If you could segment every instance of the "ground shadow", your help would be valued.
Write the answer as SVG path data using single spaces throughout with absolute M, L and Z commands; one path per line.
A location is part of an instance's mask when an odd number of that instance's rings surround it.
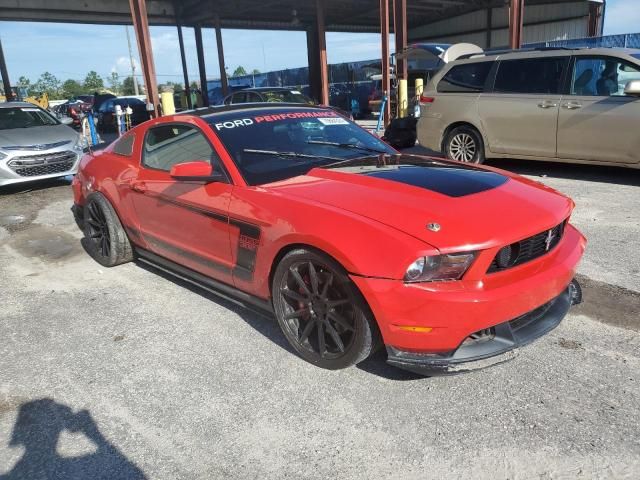
M 87 479 L 98 480 L 131 480 L 144 479 L 145 475 L 137 466 L 130 461 L 102 435 L 89 412 L 85 410 L 75 412 L 69 407 L 47 398 L 24 402 L 20 407 L 9 445 L 22 447 L 26 450 L 22 457 L 9 472 L 0 476 L 0 480 L 83 480 Z M 85 435 L 90 452 L 76 456 L 65 456 L 58 453 L 60 436 L 63 432 Z
M 8 185 L 0 187 L 0 196 L 31 192 L 50 188 L 68 185 L 71 183 L 73 176 L 66 176 L 64 177 L 59 177 L 41 180 L 36 180 L 27 182 Z
M 249 307 L 244 307 L 231 302 L 210 292 L 143 262 L 137 261 L 137 266 L 170 281 L 228 309 L 237 315 L 259 333 L 290 354 L 297 355 L 284 336 L 273 314 L 269 314 Z M 362 370 L 387 379 L 402 381 L 420 379 L 424 377 L 392 367 L 386 363 L 386 353 L 383 348 L 356 367 Z
M 564 163 L 540 161 L 531 161 L 506 159 L 500 160 L 487 160 L 487 165 L 506 170 L 522 175 L 526 175 L 543 177 L 577 180 L 612 184 L 617 185 L 640 186 L 640 171 L 634 169 L 621 167 Z

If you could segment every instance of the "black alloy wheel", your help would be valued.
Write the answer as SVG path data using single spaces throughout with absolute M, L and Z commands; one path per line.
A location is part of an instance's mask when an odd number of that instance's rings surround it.
M 110 267 L 133 260 L 133 251 L 126 233 L 115 211 L 107 199 L 101 193 L 93 193 L 87 199 L 84 206 L 84 221 L 85 247 L 92 258 L 105 267 Z
M 314 364 L 323 368 L 334 369 L 344 368 L 360 362 L 370 355 L 374 347 L 377 330 L 372 325 L 369 319 L 368 309 L 342 267 L 331 259 L 314 251 L 296 250 L 286 255 L 279 265 L 274 276 L 273 291 L 273 301 L 277 319 L 284 334 L 295 350 L 305 359 Z

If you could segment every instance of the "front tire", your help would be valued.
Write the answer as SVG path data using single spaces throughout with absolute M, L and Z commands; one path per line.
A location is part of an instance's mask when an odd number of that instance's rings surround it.
M 483 140 L 481 136 L 477 130 L 468 126 L 461 126 L 453 129 L 447 136 L 445 143 L 445 152 L 448 159 L 468 163 L 480 164 L 484 162 L 485 156 Z
M 298 249 L 290 252 L 283 257 L 276 269 L 272 284 L 273 307 L 278 322 L 285 336 L 291 345 L 302 358 L 315 365 L 327 369 L 339 369 L 351 366 L 361 362 L 371 355 L 378 343 L 378 332 L 366 303 L 342 266 L 329 257 L 319 252 L 305 249 Z
M 131 261 L 133 257 L 133 251 L 127 235 L 115 211 L 109 201 L 101 193 L 93 193 L 88 197 L 84 207 L 84 220 L 85 248 L 94 260 L 106 267 L 111 267 Z

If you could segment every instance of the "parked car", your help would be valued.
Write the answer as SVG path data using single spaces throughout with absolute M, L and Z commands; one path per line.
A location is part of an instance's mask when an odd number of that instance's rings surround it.
M 0 106 L 0 187 L 12 184 L 75 174 L 83 148 L 83 144 L 78 133 L 68 126 L 63 124 L 50 113 L 30 103 L 24 102 L 2 102 Z
M 103 151 L 85 155 L 73 184 L 76 219 L 83 225 L 87 251 L 103 266 L 112 267 L 136 258 L 233 301 L 275 314 L 286 339 L 300 356 L 318 366 L 334 370 L 359 363 L 384 343 L 390 364 L 425 374 L 457 372 L 511 359 L 510 351 L 542 336 L 558 325 L 579 295 L 572 278 L 585 246 L 585 239 L 569 222 L 574 203 L 568 198 L 540 184 L 503 171 L 439 159 L 400 154 L 380 140 L 329 108 L 295 104 L 260 103 L 213 108 L 155 119 L 134 128 Z M 247 355 L 257 355 L 248 344 Z
M 97 111 L 97 121 L 99 130 L 112 130 L 116 129 L 116 122 L 117 122 L 115 110 L 117 105 L 121 106 L 123 113 L 127 107 L 131 107 L 133 112 L 131 116 L 131 125 L 134 126 L 148 120 L 150 115 L 146 108 L 146 102 L 134 97 L 109 98 L 101 104 Z
M 255 87 L 235 91 L 225 97 L 222 102 L 225 105 L 266 102 L 269 103 L 295 103 L 309 105 L 316 105 L 315 101 L 298 90 L 280 87 Z M 331 105 L 327 107 L 332 109 L 344 117 L 353 120 L 352 113 Z
M 640 157 L 634 125 L 640 120 L 640 50 L 600 48 L 572 50 L 567 49 L 523 51 L 475 55 L 449 64 L 440 71 L 427 86 L 422 99 L 421 116 L 417 126 L 418 139 L 423 146 L 446 154 L 449 158 L 466 162 L 481 163 L 487 158 L 510 158 L 610 165 L 640 168 Z

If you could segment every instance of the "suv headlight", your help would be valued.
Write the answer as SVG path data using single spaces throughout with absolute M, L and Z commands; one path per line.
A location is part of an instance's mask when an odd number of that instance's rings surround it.
M 462 253 L 432 256 L 421 257 L 415 260 L 407 269 L 404 278 L 404 282 L 424 282 L 447 281 L 459 280 L 469 268 L 476 256 L 475 252 L 469 253 Z
M 84 150 L 88 145 L 87 139 L 81 134 L 79 134 L 75 144 L 73 148 L 77 151 L 82 153 Z

